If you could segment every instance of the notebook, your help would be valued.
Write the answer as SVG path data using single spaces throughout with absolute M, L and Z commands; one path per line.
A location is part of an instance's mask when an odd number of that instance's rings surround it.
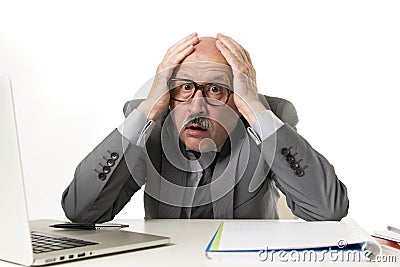
M 312 261 L 327 261 L 332 260 L 331 254 L 335 251 L 340 251 L 344 260 L 353 261 L 367 261 L 373 257 L 381 253 L 381 249 L 378 243 L 362 229 L 352 221 L 348 219 L 341 222 L 330 221 L 316 222 L 294 221 L 230 221 L 222 222 L 207 247 L 205 252 L 208 259 L 239 259 L 267 261 L 268 260 L 285 262 L 291 260 L 298 261 L 307 257 Z M 345 255 L 345 250 L 350 255 Z
M 113 253 L 157 246 L 169 243 L 171 238 L 166 237 L 120 230 L 105 231 L 91 230 L 64 230 L 49 228 L 50 224 L 63 223 L 52 220 L 38 220 L 29 222 L 28 217 L 25 196 L 22 170 L 12 92 L 10 80 L 7 76 L 0 76 L 0 179 L 1 183 L 0 190 L 0 235 L 1 239 L 0 246 L 0 260 L 26 265 L 39 265 L 69 261 Z

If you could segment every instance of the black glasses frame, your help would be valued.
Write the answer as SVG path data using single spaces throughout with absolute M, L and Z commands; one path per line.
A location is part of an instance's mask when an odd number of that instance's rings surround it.
M 202 94 L 205 99 L 206 103 L 212 106 L 224 106 L 229 100 L 229 98 L 232 93 L 232 92 L 231 88 L 227 85 L 220 83 L 215 82 L 199 84 L 194 81 L 188 79 L 180 78 L 171 78 L 167 83 L 169 90 L 171 90 L 175 88 L 170 88 L 170 84 L 175 81 L 181 81 L 190 83 L 194 84 L 195 88 L 195 89 L 191 97 L 187 100 L 183 100 L 177 99 L 171 96 L 172 99 L 179 102 L 190 102 L 194 97 L 198 90 L 201 90 Z M 222 105 L 218 105 L 210 103 L 206 94 L 204 90 L 207 85 L 215 85 L 223 87 L 227 89 L 228 91 L 228 96 L 226 100 Z

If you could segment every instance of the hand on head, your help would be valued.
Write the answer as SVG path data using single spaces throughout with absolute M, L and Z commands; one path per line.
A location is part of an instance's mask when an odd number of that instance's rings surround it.
M 234 101 L 238 110 L 252 126 L 255 120 L 257 114 L 258 114 L 265 110 L 265 108 L 258 98 L 258 92 L 256 82 L 256 72 L 253 66 L 250 55 L 246 49 L 245 49 L 237 42 L 230 37 L 220 34 L 217 34 L 216 46 L 225 58 L 228 63 L 232 68 L 234 73 L 234 79 L 233 83 L 234 91 Z
M 167 82 L 171 75 L 175 66 L 176 66 L 189 55 L 194 51 L 194 46 L 199 42 L 199 38 L 196 32 L 187 36 L 176 43 L 168 49 L 162 61 L 158 66 L 152 87 L 149 93 L 148 98 L 139 105 L 137 109 L 150 120 L 156 120 L 163 111 L 169 106 L 170 100 Z

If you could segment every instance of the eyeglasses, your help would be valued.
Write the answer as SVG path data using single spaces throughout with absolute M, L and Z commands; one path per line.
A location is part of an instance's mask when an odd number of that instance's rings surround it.
M 170 95 L 173 100 L 180 102 L 190 102 L 199 89 L 201 90 L 206 102 L 210 105 L 215 106 L 224 106 L 228 102 L 230 94 L 233 92 L 230 87 L 224 84 L 214 82 L 212 83 L 207 83 L 199 84 L 191 80 L 180 78 L 172 78 L 167 83 L 170 91 Z

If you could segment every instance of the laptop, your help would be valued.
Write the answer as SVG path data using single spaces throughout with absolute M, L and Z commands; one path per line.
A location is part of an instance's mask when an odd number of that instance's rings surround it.
M 0 179 L 1 183 L 0 190 L 0 260 L 16 263 L 28 266 L 58 263 L 102 255 L 163 245 L 170 242 L 170 238 L 161 236 L 133 232 L 122 230 L 86 230 L 56 229 L 48 226 L 52 224 L 63 223 L 53 220 L 38 220 L 29 222 L 28 218 L 18 138 L 11 83 L 9 77 L 0 75 Z

